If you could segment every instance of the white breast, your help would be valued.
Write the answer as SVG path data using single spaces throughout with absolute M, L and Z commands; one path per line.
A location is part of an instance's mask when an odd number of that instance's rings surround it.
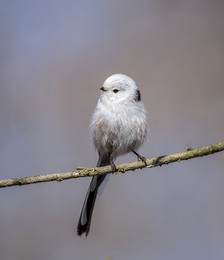
M 91 127 L 91 132 L 94 144 L 98 152 L 108 153 L 112 153 L 112 157 L 115 158 L 120 155 L 130 152 L 131 150 L 135 150 L 139 148 L 144 141 L 146 137 L 148 132 L 147 117 L 146 111 L 142 102 L 136 102 L 129 105 L 124 103 L 119 105 L 113 104 L 113 106 L 104 103 L 99 101 L 93 115 L 90 127 Z

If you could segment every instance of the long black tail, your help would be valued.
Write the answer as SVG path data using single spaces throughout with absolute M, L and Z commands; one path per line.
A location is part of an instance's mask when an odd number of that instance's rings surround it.
M 77 233 L 80 237 L 83 233 L 86 233 L 86 237 L 88 234 L 90 229 L 91 219 L 95 202 L 99 187 L 102 183 L 106 176 L 104 175 L 102 176 L 94 176 L 92 179 L 87 193 L 85 199 L 81 212 L 77 228 Z M 108 157 L 106 158 L 99 159 L 98 164 L 97 162 L 97 167 L 104 166 L 110 164 L 110 161 Z

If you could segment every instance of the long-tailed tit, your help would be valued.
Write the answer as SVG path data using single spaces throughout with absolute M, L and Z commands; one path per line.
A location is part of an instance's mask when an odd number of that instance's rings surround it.
M 139 159 L 145 162 L 145 158 L 139 155 L 136 151 L 142 144 L 146 138 L 148 132 L 147 117 L 147 112 L 142 102 L 139 88 L 134 81 L 134 80 L 127 76 L 122 74 L 115 74 L 106 79 L 106 80 L 101 88 L 101 94 L 91 120 L 90 126 L 91 134 L 95 148 L 97 149 L 99 156 L 97 167 L 108 165 L 111 165 L 113 173 L 117 170 L 114 161 L 118 156 L 131 152 L 135 153 Z M 88 235 L 90 228 L 92 214 L 99 187 L 107 176 L 103 175 L 104 176 L 94 176 L 91 181 L 82 209 L 77 229 L 77 234 L 81 236 L 84 232 Z

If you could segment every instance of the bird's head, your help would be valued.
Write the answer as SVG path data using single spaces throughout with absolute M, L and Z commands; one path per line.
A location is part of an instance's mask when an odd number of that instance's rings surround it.
M 123 74 L 113 74 L 113 75 L 107 78 L 103 84 L 101 88 L 101 101 L 106 102 L 107 100 L 111 102 L 117 103 L 128 102 L 137 102 L 141 101 L 141 97 L 139 88 L 133 79 Z

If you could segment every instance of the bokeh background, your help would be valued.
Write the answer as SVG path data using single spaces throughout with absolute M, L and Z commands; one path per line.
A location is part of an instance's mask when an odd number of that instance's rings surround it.
M 78 166 L 95 166 L 98 157 L 89 139 L 89 122 L 100 93 L 99 89 L 106 78 L 114 73 L 124 73 L 133 78 L 141 88 L 142 98 L 148 111 L 151 132 L 150 139 L 139 152 L 148 158 L 183 151 L 189 146 L 197 147 L 214 143 L 224 139 L 224 2 L 220 0 L 147 0 L 84 1 L 34 0 L 1 1 L 0 11 L 0 178 L 13 178 L 73 170 Z M 211 260 L 224 259 L 224 166 L 223 152 L 210 156 L 150 169 L 112 176 L 102 196 L 98 197 L 93 216 L 91 231 L 87 239 L 78 237 L 75 231 L 85 194 L 90 182 L 88 178 L 0 189 L 0 251 L 2 260 L 77 259 L 141 259 L 168 260 L 183 259 Z M 118 158 L 117 162 L 127 162 L 136 159 L 132 154 Z

